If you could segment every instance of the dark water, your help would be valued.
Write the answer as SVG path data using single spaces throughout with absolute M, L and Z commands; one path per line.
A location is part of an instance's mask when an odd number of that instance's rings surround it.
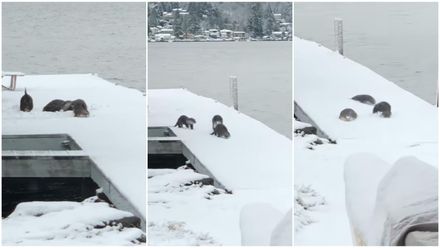
M 19 71 L 29 74 L 60 74 L 83 73 L 96 73 L 107 80 L 130 87 L 145 91 L 146 78 L 146 12 L 145 3 L 2 3 L 2 53 L 3 71 Z
M 432 104 L 436 103 L 436 91 L 438 79 L 438 41 L 437 34 L 438 24 L 437 3 L 294 3 L 295 35 L 302 38 L 315 41 L 331 49 L 335 49 L 335 43 L 333 21 L 335 17 L 343 18 L 344 30 L 344 55 L 364 65 L 400 86 Z
M 92 179 L 88 178 L 32 178 L 28 177 L 20 178 L 12 178 L 8 177 L 2 179 L 2 217 L 6 217 L 15 210 L 16 205 L 22 202 L 39 201 L 76 201 L 80 202 L 89 197 L 96 195 L 96 191 L 99 187 Z

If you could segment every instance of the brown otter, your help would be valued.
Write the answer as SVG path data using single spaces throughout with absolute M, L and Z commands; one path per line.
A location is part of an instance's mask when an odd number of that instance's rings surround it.
M 43 111 L 54 112 L 60 111 L 63 110 L 63 111 L 72 110 L 71 107 L 71 101 L 66 101 L 59 99 L 55 99 L 48 103 L 43 109 Z
M 357 118 L 357 114 L 354 110 L 350 108 L 345 108 L 347 109 L 342 110 L 339 116 L 339 119 L 345 121 L 352 121 L 356 119 Z
M 375 105 L 373 109 L 373 113 L 379 113 L 381 117 L 388 118 L 391 116 L 391 105 L 388 103 L 384 101 L 381 102 Z
M 214 131 L 215 127 L 215 126 L 219 124 L 223 124 L 223 120 L 221 116 L 219 115 L 215 115 L 212 119 L 212 127 Z
M 193 118 L 190 118 L 185 115 L 181 115 L 178 119 L 175 125 L 173 126 L 181 128 L 184 126 L 187 128 L 193 129 L 194 125 L 196 122 L 197 121 Z
M 33 108 L 33 100 L 31 96 L 27 94 L 27 90 L 25 88 L 25 93 L 22 97 L 20 101 L 20 111 L 26 112 L 30 112 Z
M 71 102 L 71 104 L 74 114 L 75 117 L 88 117 L 89 115 L 89 113 L 87 109 L 87 106 L 84 100 L 80 99 L 78 99 L 76 100 Z
M 364 94 L 360 95 L 357 95 L 351 98 L 353 100 L 358 101 L 362 103 L 370 105 L 374 105 L 376 103 L 375 99 L 371 96 L 369 95 Z
M 228 130 L 225 125 L 221 124 L 217 124 L 214 129 L 214 132 L 210 134 L 212 135 L 216 135 L 214 136 L 228 138 L 230 137 L 230 132 L 229 134 Z

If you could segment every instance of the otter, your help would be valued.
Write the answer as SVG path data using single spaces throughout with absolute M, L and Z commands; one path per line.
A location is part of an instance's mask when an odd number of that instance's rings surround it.
M 62 108 L 63 111 L 73 110 L 72 101 L 68 100 L 63 102 L 65 103 L 64 104 Z
M 69 106 L 69 108 L 72 107 L 74 113 L 74 117 L 88 117 L 89 115 L 89 113 L 87 109 L 87 106 L 84 100 L 80 99 L 78 99 L 76 100 L 71 102 Z
M 179 117 L 175 125 L 173 126 L 181 128 L 184 126 L 187 128 L 193 129 L 194 125 L 196 122 L 197 121 L 193 118 L 190 118 L 185 115 L 183 115 Z
M 212 119 L 212 125 L 213 131 L 218 124 L 223 124 L 223 118 L 219 115 L 215 115 Z
M 30 112 L 33 108 L 33 100 L 31 96 L 27 94 L 27 91 L 25 87 L 25 93 L 22 97 L 20 101 L 20 111 L 26 112 Z
M 55 99 L 48 103 L 43 109 L 43 111 L 54 112 L 60 111 L 63 110 L 63 111 L 72 110 L 71 107 L 71 101 L 66 101 L 59 99 Z
M 212 135 L 216 135 L 214 136 L 228 138 L 230 137 L 230 132 L 229 134 L 228 130 L 225 125 L 221 124 L 217 124 L 214 129 L 214 132 L 210 134 Z
M 357 114 L 354 110 L 350 108 L 347 108 L 342 110 L 339 116 L 339 119 L 345 121 L 352 121 L 356 119 L 357 118 Z
M 391 116 L 391 105 L 387 102 L 383 101 L 375 105 L 373 109 L 373 113 L 379 113 L 381 117 L 388 118 Z
M 374 105 L 376 103 L 375 99 L 372 96 L 364 94 L 362 95 L 357 95 L 351 98 L 353 100 L 358 101 L 362 103 L 370 105 Z

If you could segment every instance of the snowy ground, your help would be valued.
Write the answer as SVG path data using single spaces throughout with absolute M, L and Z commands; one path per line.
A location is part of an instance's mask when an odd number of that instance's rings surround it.
M 120 224 L 112 224 L 113 221 L 133 216 L 133 214 L 110 207 L 108 203 L 102 202 L 94 202 L 93 197 L 81 202 L 71 202 L 67 201 L 57 202 L 28 202 L 19 204 L 12 214 L 3 220 L 2 227 L 2 241 L 3 245 L 109 245 L 125 245 L 140 244 L 140 240 L 145 240 L 145 236 L 141 229 L 130 227 L 126 228 Z
M 259 122 L 233 109 L 211 99 L 196 95 L 182 89 L 173 89 L 169 90 L 149 90 L 149 126 L 173 126 L 180 115 L 184 114 L 197 120 L 194 130 L 182 129 L 172 127 L 172 130 L 225 187 L 233 192 L 232 194 L 223 193 L 210 195 L 213 190 L 213 186 L 179 186 L 175 188 L 174 180 L 179 180 L 178 186 L 182 184 L 180 179 L 188 175 L 171 176 L 161 175 L 162 179 L 153 177 L 149 179 L 149 229 L 148 235 L 150 244 L 172 244 L 177 245 L 204 244 L 237 245 L 241 244 L 240 219 L 240 214 L 243 207 L 255 203 L 268 203 L 284 215 L 292 208 L 291 159 L 291 141 Z M 209 135 L 212 131 L 211 118 L 216 114 L 220 114 L 232 136 L 228 139 L 222 139 Z M 267 233 L 268 237 L 269 241 L 271 233 Z
M 145 117 L 145 96 L 139 91 L 112 84 L 98 77 L 89 74 L 85 75 L 31 75 L 18 78 L 16 91 L 2 90 L 2 118 L 3 134 L 34 134 L 67 133 L 76 141 L 119 190 L 137 209 L 140 214 L 145 218 L 146 193 L 145 184 L 146 180 L 145 155 L 146 138 Z M 79 118 L 73 117 L 73 112 L 42 112 L 43 107 L 50 101 L 55 99 L 74 100 L 80 98 L 87 103 L 90 114 L 89 118 Z M 30 112 L 19 112 L 20 99 L 26 89 L 33 99 L 34 109 Z M 8 85 L 10 78 L 3 78 L 4 85 Z
M 294 151 L 295 157 L 295 185 L 309 185 L 327 200 L 325 205 L 314 207 L 312 211 L 307 211 L 307 216 L 315 221 L 305 226 L 295 232 L 295 245 L 352 245 L 351 233 L 345 205 L 344 162 L 353 153 L 368 152 L 391 164 L 403 156 L 412 155 L 429 164 L 437 166 L 437 109 L 431 105 L 408 92 L 403 90 L 370 70 L 346 58 L 315 43 L 295 38 L 295 100 L 322 130 L 338 143 L 336 144 L 324 143 L 323 145 L 313 146 L 314 150 L 309 149 L 312 140 L 311 136 L 296 135 L 294 139 L 295 145 Z M 377 102 L 385 100 L 392 105 L 392 115 L 390 119 L 384 119 L 372 114 L 372 106 L 362 104 L 349 99 L 358 94 L 369 94 L 375 98 Z M 341 110 L 347 106 L 357 111 L 358 117 L 355 121 L 349 122 L 340 121 L 338 117 Z

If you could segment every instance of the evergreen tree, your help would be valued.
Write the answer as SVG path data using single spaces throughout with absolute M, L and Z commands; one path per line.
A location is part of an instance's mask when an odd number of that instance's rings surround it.
M 269 3 L 268 6 L 265 11 L 264 18 L 264 27 L 263 25 L 264 34 L 270 36 L 272 33 L 276 28 L 276 21 L 271 8 Z
M 148 9 L 148 23 L 149 27 L 154 27 L 159 25 L 159 19 L 160 17 L 158 12 L 156 6 L 154 6 Z
M 184 34 L 183 29 L 183 19 L 181 15 L 180 15 L 178 11 L 177 11 L 173 13 L 173 24 L 174 36 L 177 38 L 179 38 Z
M 211 8 L 210 10 L 209 8 L 208 21 L 211 29 L 212 28 L 218 28 L 222 29 L 224 26 L 224 24 L 222 16 L 220 11 L 216 8 Z
M 250 3 L 250 16 L 248 20 L 248 29 L 250 33 L 251 37 L 256 38 L 262 37 L 263 35 L 263 20 L 262 22 L 263 16 L 262 11 L 261 4 L 260 2 Z
M 188 31 L 193 34 L 198 34 L 200 32 L 201 28 L 200 23 L 199 25 L 199 21 L 195 16 L 191 16 L 191 14 L 188 18 L 189 20 L 189 24 Z

